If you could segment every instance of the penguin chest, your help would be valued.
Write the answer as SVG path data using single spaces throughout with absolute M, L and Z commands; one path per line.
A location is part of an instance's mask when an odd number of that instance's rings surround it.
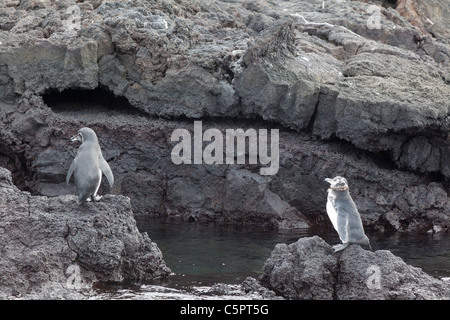
M 337 221 L 338 217 L 338 213 L 336 209 L 335 203 L 336 197 L 331 189 L 330 190 L 329 188 L 328 193 L 326 208 L 327 214 L 334 227 L 336 231 L 338 230 Z

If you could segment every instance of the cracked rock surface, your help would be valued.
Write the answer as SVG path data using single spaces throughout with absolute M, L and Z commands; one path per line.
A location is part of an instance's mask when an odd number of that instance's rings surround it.
M 145 1 L 7 0 L 0 5 L 0 164 L 12 171 L 16 185 L 34 195 L 55 196 L 74 192 L 64 186 L 64 177 L 76 150 L 66 139 L 83 126 L 89 126 L 97 132 L 104 152 L 117 179 L 113 193 L 129 196 L 134 212 L 180 217 L 189 221 L 202 219 L 230 223 L 249 223 L 280 228 L 309 227 L 325 222 L 326 177 L 344 175 L 348 180 L 365 225 L 375 230 L 418 231 L 446 231 L 450 228 L 449 167 L 450 54 L 448 26 L 449 2 L 415 0 L 398 2 L 397 8 L 377 0 L 376 12 L 367 1 L 268 1 L 214 1 L 187 0 Z M 280 168 L 275 176 L 257 177 L 259 165 L 174 165 L 171 161 L 171 133 L 178 128 L 192 129 L 193 120 L 202 120 L 204 129 L 280 128 Z M 107 106 L 88 103 L 72 104 L 77 96 L 85 96 L 89 89 Z M 59 105 L 52 104 L 52 97 L 60 92 L 67 95 L 67 90 L 78 90 Z M 105 92 L 120 98 L 119 109 L 112 108 Z M 378 13 L 378 27 L 367 24 Z
M 450 298 L 450 284 L 428 275 L 419 268 L 408 265 L 400 258 L 386 250 L 368 251 L 363 249 L 358 245 L 351 245 L 342 252 L 334 253 L 333 248 L 318 236 L 300 239 L 296 242 L 289 245 L 283 244 L 278 244 L 265 264 L 263 274 L 260 279 L 262 285 L 289 299 L 325 299 L 350 300 L 348 299 L 367 300 L 377 299 L 386 300 L 437 300 Z
M 87 204 L 83 207 L 78 207 L 76 197 L 67 195 L 56 197 L 32 196 L 28 193 L 20 191 L 12 184 L 10 171 L 0 167 L 0 218 L 2 222 L 0 229 L 0 296 L 21 298 L 29 295 L 35 298 L 83 298 L 83 290 L 88 293 L 95 281 L 149 280 L 167 276 L 171 270 L 165 266 L 161 252 L 155 243 L 151 241 L 146 233 L 141 234 L 137 229 L 129 201 L 125 196 L 107 196 L 94 205 Z

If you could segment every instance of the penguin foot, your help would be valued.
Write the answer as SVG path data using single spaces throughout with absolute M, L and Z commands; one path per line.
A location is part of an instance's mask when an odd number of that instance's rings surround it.
M 101 201 L 99 200 L 103 197 L 99 195 L 93 195 L 95 196 L 91 196 L 91 197 L 86 199 L 86 202 L 96 202 Z
M 96 202 L 101 201 L 99 200 L 103 197 L 99 195 L 94 195 L 92 198 L 92 200 Z
M 334 252 L 338 252 L 343 250 L 350 244 L 348 243 L 343 243 L 345 244 L 341 244 L 335 245 L 333 246 Z

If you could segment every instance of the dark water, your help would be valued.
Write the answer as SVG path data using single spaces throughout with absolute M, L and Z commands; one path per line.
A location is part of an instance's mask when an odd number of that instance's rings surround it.
M 332 230 L 325 230 L 314 233 L 308 230 L 300 230 L 285 232 L 270 231 L 247 227 L 231 227 L 214 224 L 192 223 L 173 221 L 164 221 L 145 216 L 136 216 L 137 226 L 141 232 L 146 232 L 162 251 L 166 263 L 176 275 L 170 281 L 182 286 L 199 285 L 211 285 L 218 282 L 232 284 L 241 283 L 248 275 L 257 278 L 261 275 L 263 266 L 277 243 L 292 243 L 303 237 L 318 235 L 331 245 L 340 243 L 336 233 Z M 404 259 L 406 263 L 421 268 L 429 274 L 438 278 L 445 277 L 450 277 L 450 235 L 445 233 L 441 234 L 428 234 L 414 235 L 395 233 L 376 233 L 368 234 L 373 250 L 389 250 L 394 254 Z

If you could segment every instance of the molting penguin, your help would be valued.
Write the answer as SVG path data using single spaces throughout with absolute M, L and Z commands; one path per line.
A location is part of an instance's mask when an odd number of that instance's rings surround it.
M 342 244 L 333 246 L 336 252 L 345 249 L 349 244 L 353 243 L 361 245 L 368 245 L 370 249 L 371 249 L 368 237 L 365 235 L 360 215 L 353 200 L 350 195 L 347 180 L 337 175 L 334 179 L 327 178 L 324 180 L 331 184 L 328 190 L 328 194 L 326 207 L 327 213 L 334 227 L 338 233 Z
M 78 152 L 70 167 L 66 177 L 66 183 L 68 184 L 72 174 L 74 174 L 75 182 L 78 193 L 79 206 L 89 200 L 98 201 L 102 198 L 96 194 L 100 186 L 103 172 L 107 178 L 110 186 L 112 189 L 114 182 L 114 178 L 110 167 L 103 157 L 97 136 L 93 130 L 85 127 L 80 129 L 77 135 L 70 138 L 72 142 L 79 140 L 81 143 Z

